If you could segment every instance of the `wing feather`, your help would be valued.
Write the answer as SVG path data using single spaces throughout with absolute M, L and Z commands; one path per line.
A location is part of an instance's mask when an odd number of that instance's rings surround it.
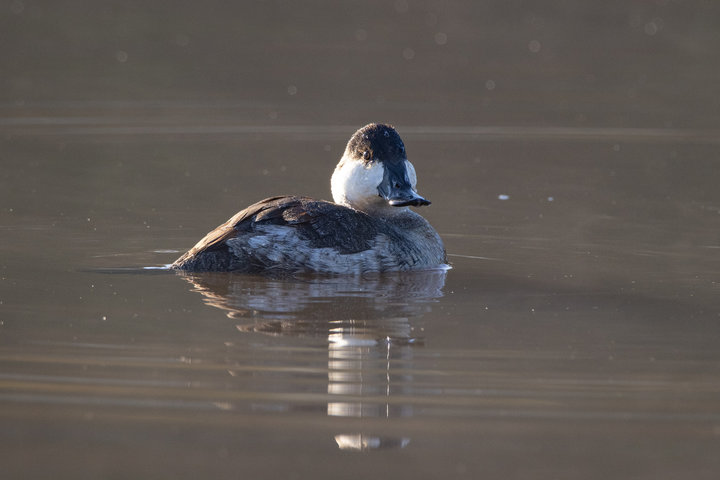
M 227 241 L 244 234 L 250 234 L 260 225 L 275 225 L 292 227 L 299 236 L 308 241 L 311 248 L 332 248 L 341 253 L 345 254 L 361 252 L 371 248 L 373 239 L 378 235 L 376 222 L 362 212 L 326 201 L 294 196 L 279 196 L 265 199 L 250 206 L 238 213 L 209 233 L 172 265 L 180 267 L 187 261 L 207 253 L 227 249 Z

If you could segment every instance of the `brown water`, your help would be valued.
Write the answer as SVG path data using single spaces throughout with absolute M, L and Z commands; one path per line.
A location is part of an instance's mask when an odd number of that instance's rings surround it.
M 535 7 L 514 1 L 488 5 L 438 2 L 297 2 L 248 2 L 230 8 L 221 2 L 35 2 L 16 0 L 1 6 L 0 175 L 0 454 L 4 478 L 347 478 L 716 479 L 720 473 L 720 175 L 717 165 L 720 139 L 720 11 L 708 2 L 552 2 Z M 369 121 L 394 122 L 419 173 L 419 192 L 434 202 L 421 210 L 445 239 L 453 270 L 350 278 L 273 279 L 222 274 L 184 275 L 142 267 L 165 265 L 237 210 L 268 195 L 288 193 L 329 198 L 329 176 L 350 134 Z

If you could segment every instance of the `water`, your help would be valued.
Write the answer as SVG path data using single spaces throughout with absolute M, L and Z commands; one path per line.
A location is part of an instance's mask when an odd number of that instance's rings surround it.
M 286 11 L 273 1 L 230 7 L 215 3 L 77 3 L 65 6 L 12 2 L 0 15 L 6 54 L 0 58 L 4 81 L 0 95 L 0 448 L 4 478 L 336 478 L 338 473 L 349 478 L 716 478 L 720 470 L 720 228 L 717 103 L 718 12 L 712 6 L 636 2 L 617 7 L 587 3 L 539 7 L 438 4 L 307 5 Z M 446 242 L 452 270 L 346 278 L 302 276 L 288 279 L 218 274 L 179 274 L 159 269 L 241 208 L 266 196 L 285 193 L 329 198 L 329 177 L 352 131 L 370 121 L 391 121 L 397 126 L 419 175 L 419 192 L 434 202 L 422 210 Z

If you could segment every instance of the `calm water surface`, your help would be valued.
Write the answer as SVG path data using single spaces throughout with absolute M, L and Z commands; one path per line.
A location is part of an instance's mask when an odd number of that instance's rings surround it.
M 270 1 L 225 12 L 211 1 L 202 12 L 184 5 L 47 6 L 15 1 L 2 13 L 3 31 L 14 51 L 2 59 L 5 76 L 0 107 L 0 453 L 5 478 L 368 478 L 716 478 L 720 472 L 720 211 L 717 106 L 718 15 L 707 6 L 691 9 L 668 3 L 632 2 L 621 8 L 586 5 L 540 9 L 395 2 L 349 12 L 337 6 L 285 12 Z M 419 192 L 434 202 L 421 210 L 445 239 L 451 270 L 351 277 L 270 278 L 227 274 L 180 274 L 158 269 L 241 208 L 266 196 L 287 193 L 329 198 L 329 177 L 352 131 L 370 121 L 391 121 L 397 126 L 419 175 Z

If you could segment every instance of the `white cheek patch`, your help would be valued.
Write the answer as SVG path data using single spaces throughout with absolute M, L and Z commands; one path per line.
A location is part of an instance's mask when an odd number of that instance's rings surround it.
M 408 174 L 408 178 L 410 182 L 412 188 L 415 192 L 417 189 L 417 176 L 414 167 L 410 161 L 406 160 L 405 159 L 406 169 Z
M 360 208 L 377 199 L 378 195 L 377 187 L 382 181 L 384 174 L 384 169 L 382 165 L 378 163 L 373 163 L 368 166 L 359 161 L 353 160 L 345 160 L 342 165 L 337 167 L 332 177 L 331 184 L 331 188 L 334 200 L 338 203 Z

